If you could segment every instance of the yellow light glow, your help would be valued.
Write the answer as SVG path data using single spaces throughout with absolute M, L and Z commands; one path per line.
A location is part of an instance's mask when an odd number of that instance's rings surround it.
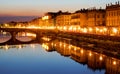
M 94 30 L 91 28 L 89 28 L 89 31 L 92 32 Z
M 107 31 L 107 28 L 103 28 L 104 31 Z
M 67 27 L 65 26 L 62 28 L 65 30 L 67 30 Z
M 87 33 L 87 28 L 84 28 L 83 31 L 85 33 Z
M 75 46 L 74 48 L 75 52 L 77 49 Z
M 51 44 L 53 47 L 53 42 Z
M 64 47 L 66 47 L 66 44 L 64 44 Z
M 99 58 L 101 62 L 103 59 L 103 57 L 101 56 Z
M 56 46 L 56 44 L 53 45 Z
M 20 45 L 18 45 L 18 48 L 21 49 L 23 47 Z
M 83 53 L 83 48 L 81 51 L 82 55 Z
M 113 28 L 113 32 L 116 33 L 117 33 L 118 29 L 117 31 L 117 28 Z
M 44 16 L 43 15 L 42 20 L 48 20 L 49 18 L 49 16 Z
M 7 44 L 5 47 L 5 50 L 8 50 L 9 48 L 9 46 Z
M 69 30 L 72 31 L 72 26 L 71 27 L 70 25 Z
M 60 41 L 60 46 L 62 46 L 62 43 Z
M 96 31 L 99 31 L 99 28 L 96 28 Z
M 100 32 L 103 32 L 102 28 L 101 30 L 100 28 Z
M 92 53 L 90 51 L 89 56 L 92 56 Z
M 80 28 L 82 27 L 78 27 L 78 30 L 82 29 Z
M 35 45 L 33 44 L 29 45 L 33 48 L 35 48 Z
M 113 61 L 113 65 L 116 65 L 116 61 Z
M 51 39 L 47 37 L 43 37 L 42 39 L 46 41 L 50 41 Z
M 71 49 L 71 46 L 69 44 L 69 49 Z
M 49 48 L 49 46 L 43 43 L 42 46 L 44 49 L 48 50 Z

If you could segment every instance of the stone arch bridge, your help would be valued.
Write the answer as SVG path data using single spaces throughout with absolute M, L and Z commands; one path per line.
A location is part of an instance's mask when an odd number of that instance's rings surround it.
M 0 43 L 0 45 L 5 45 L 6 44 L 11 45 L 16 43 L 17 44 L 22 44 L 20 43 L 25 44 L 32 43 L 36 43 L 40 42 L 42 36 L 43 37 L 46 33 L 51 32 L 49 30 L 37 29 L 23 28 L 0 28 L 0 30 L 7 32 L 9 32 L 11 35 L 11 39 L 6 42 L 2 43 Z M 36 38 L 34 40 L 27 42 L 22 42 L 16 39 L 16 36 L 18 32 L 31 32 L 36 34 Z

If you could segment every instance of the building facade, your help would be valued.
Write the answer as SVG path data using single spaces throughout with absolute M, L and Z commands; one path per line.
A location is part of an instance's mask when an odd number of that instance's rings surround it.
M 86 26 L 87 22 L 86 24 L 87 18 L 87 10 L 80 10 L 76 11 L 76 12 L 71 14 L 71 25 L 82 26 L 80 27 Z
M 111 2 L 111 4 L 107 4 L 106 7 L 106 25 L 108 26 L 112 26 L 110 27 L 115 26 L 120 26 L 120 6 L 119 2 L 115 2 L 117 3 L 113 5 Z
M 92 9 L 88 9 L 87 16 L 87 26 L 92 26 L 90 27 L 97 26 L 105 26 L 105 9 L 98 9 L 94 8 Z
M 71 13 L 65 12 L 66 13 L 62 13 L 56 17 L 56 26 L 67 26 L 71 25 L 70 21 L 71 23 Z

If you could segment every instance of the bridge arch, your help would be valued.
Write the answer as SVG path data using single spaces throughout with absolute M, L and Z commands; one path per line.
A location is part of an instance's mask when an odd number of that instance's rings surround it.
M 15 42 L 16 43 L 25 43 L 33 42 L 37 41 L 35 40 L 40 41 L 40 39 L 42 36 L 42 32 L 45 32 L 37 29 L 26 29 L 12 28 L 0 28 L 0 30 L 3 30 L 9 32 L 11 35 L 11 39 L 6 42 L 2 43 L 4 44 L 8 43 L 12 43 L 11 44 Z M 20 32 L 30 32 L 36 34 L 36 38 L 30 41 L 24 42 L 20 41 L 16 39 L 16 35 Z

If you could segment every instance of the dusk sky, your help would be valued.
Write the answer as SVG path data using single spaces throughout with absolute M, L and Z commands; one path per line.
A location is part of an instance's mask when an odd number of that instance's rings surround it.
M 0 16 L 41 16 L 45 13 L 51 11 L 49 12 L 54 12 L 54 11 L 56 12 L 60 10 L 65 11 L 73 12 L 82 8 L 87 8 L 94 7 L 94 6 L 98 8 L 100 7 L 105 8 L 106 4 L 111 3 L 111 2 L 114 3 L 117 1 L 120 1 L 118 0 L 0 0 Z

